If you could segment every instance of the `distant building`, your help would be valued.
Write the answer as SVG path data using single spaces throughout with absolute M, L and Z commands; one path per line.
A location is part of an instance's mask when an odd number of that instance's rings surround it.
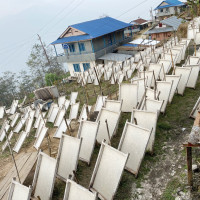
M 62 63 L 66 63 L 72 77 L 76 73 L 82 72 L 87 70 L 91 67 L 95 66 L 97 59 L 106 54 L 114 51 L 119 46 L 131 41 L 132 37 L 131 38 L 132 34 L 128 37 L 125 36 L 124 31 L 130 27 L 131 27 L 131 24 L 125 23 L 109 17 L 102 18 L 77 24 L 69 26 L 60 36 L 57 40 L 51 43 L 55 48 L 56 53 L 58 62 Z M 64 53 L 60 55 L 57 54 L 56 45 L 62 45 Z
M 168 17 L 176 14 L 180 14 L 180 13 L 183 9 L 183 8 L 187 7 L 185 6 L 187 5 L 182 2 L 178 0 L 164 0 L 166 1 L 162 1 L 154 10 L 156 11 L 156 16 L 157 18 L 161 18 L 163 19 L 164 17 Z
M 149 35 L 149 39 L 150 39 L 161 41 L 170 38 L 178 28 L 181 24 L 183 20 L 183 19 L 175 17 L 177 16 L 172 16 L 172 17 L 166 19 L 159 22 L 156 26 L 145 33 L 145 35 Z

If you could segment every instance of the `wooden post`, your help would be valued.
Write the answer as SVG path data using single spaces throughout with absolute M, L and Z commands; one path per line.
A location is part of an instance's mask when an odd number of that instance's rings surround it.
M 78 184 L 79 184 L 79 181 L 76 174 L 75 170 L 73 170 L 73 174 L 75 179 Z
M 171 49 L 170 50 L 171 57 L 173 70 L 172 73 L 172 75 L 175 74 L 175 67 L 174 63 Z
M 109 141 L 110 146 L 111 144 L 111 140 L 109 130 L 107 119 L 105 121 L 108 135 Z
M 187 157 L 187 163 L 188 177 L 188 182 L 189 186 L 193 186 L 192 173 L 192 147 L 186 147 Z
M 94 68 L 95 74 L 98 82 L 99 84 L 101 94 L 103 97 L 103 94 L 101 86 L 100 81 L 97 74 L 95 66 Z

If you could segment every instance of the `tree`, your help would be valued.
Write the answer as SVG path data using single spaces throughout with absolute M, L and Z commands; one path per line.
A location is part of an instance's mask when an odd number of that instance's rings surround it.
M 0 104 L 6 106 L 10 106 L 13 100 L 18 98 L 17 89 L 17 83 L 16 74 L 8 71 L 3 73 L 3 76 L 0 77 Z
M 45 74 L 49 73 L 53 73 L 57 75 L 64 73 L 62 66 L 57 62 L 56 57 L 53 56 L 53 52 L 51 47 L 46 47 L 45 43 L 44 46 L 45 50 L 46 48 L 46 52 L 50 62 L 50 66 L 44 51 L 42 45 L 38 44 L 34 44 L 34 45 L 32 48 L 32 50 L 27 62 L 27 64 L 30 69 L 32 73 L 33 79 L 34 84 L 35 82 L 36 87 L 44 87 L 45 85 Z
M 194 16 L 199 16 L 200 12 L 200 0 L 187 0 L 187 2 L 190 8 L 193 15 Z

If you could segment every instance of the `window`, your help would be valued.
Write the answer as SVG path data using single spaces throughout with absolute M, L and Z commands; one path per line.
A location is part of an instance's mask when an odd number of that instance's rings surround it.
M 163 12 L 163 9 L 160 9 L 160 12 Z
M 166 8 L 166 13 L 168 13 L 169 12 L 169 8 Z
M 85 47 L 84 43 L 79 43 L 79 50 L 81 51 L 85 51 Z
M 73 64 L 74 70 L 76 72 L 81 72 L 80 68 L 80 64 Z
M 90 67 L 90 63 L 83 63 L 84 72 L 85 71 L 87 71 Z
M 75 45 L 73 44 L 69 44 L 69 48 L 70 52 L 75 52 Z

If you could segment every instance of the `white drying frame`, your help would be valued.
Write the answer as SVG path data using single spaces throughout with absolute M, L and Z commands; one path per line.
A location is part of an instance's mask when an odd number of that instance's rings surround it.
M 176 75 L 181 75 L 181 76 L 177 89 L 177 93 L 183 96 L 187 83 L 188 82 L 191 71 L 191 69 L 186 67 L 176 67 L 174 73 Z M 187 73 L 185 76 L 183 73 L 185 69 L 185 73 L 186 71 Z
M 98 95 L 97 99 L 95 104 L 94 111 L 98 111 L 99 112 L 104 105 L 105 99 L 106 101 L 107 96 L 104 96 Z
M 119 84 L 119 96 L 118 100 L 120 101 L 121 100 L 123 101 L 122 106 L 122 107 L 121 111 L 124 112 L 132 112 L 132 109 L 137 107 L 138 102 L 137 101 L 138 86 L 137 84 L 127 83 L 122 83 L 124 84 Z M 122 95 L 122 87 L 127 87 L 127 85 L 130 89 L 130 87 L 133 88 L 133 92 L 132 90 L 131 92 L 129 88 L 128 94 L 125 95 L 128 97 L 124 97 L 124 95 Z M 134 96 L 132 96 L 130 98 L 130 94 Z
M 79 107 L 80 106 L 80 102 L 74 104 L 73 105 L 72 103 L 69 115 L 69 119 L 72 120 L 73 119 L 77 119 Z M 74 108 L 76 112 L 74 116 L 73 112 L 73 110 Z
M 165 75 L 166 81 L 168 82 L 172 82 L 173 83 L 172 86 L 169 98 L 169 103 L 171 103 L 175 94 L 177 90 L 178 85 L 181 78 L 181 75 Z
M 101 146 L 97 159 L 92 175 L 90 182 L 89 187 L 92 192 L 96 192 L 98 193 L 98 197 L 102 200 L 113 200 L 114 196 L 115 195 L 123 174 L 124 169 L 128 159 L 129 155 L 130 154 L 125 154 L 112 147 L 108 145 L 103 141 L 102 140 Z M 97 188 L 96 190 L 94 187 L 96 177 L 97 179 L 98 172 L 100 169 L 101 164 L 100 164 L 104 155 L 103 155 L 106 148 L 117 153 L 121 158 L 121 160 L 123 156 L 123 166 L 114 165 L 112 169 L 111 169 L 112 171 L 114 167 L 115 169 L 120 166 L 120 169 L 118 169 L 118 183 L 117 181 L 116 186 L 112 192 L 112 197 L 109 199 L 99 192 Z M 109 184 L 111 180 L 110 176 L 100 176 L 103 178 L 109 178 L 109 181 L 103 181 L 106 185 L 106 183 Z M 118 160 L 120 159 L 115 159 Z M 119 174 L 120 173 L 122 174 Z
M 120 141 L 118 146 L 118 150 L 122 152 L 127 153 L 129 153 L 129 157 L 125 168 L 126 170 L 132 173 L 137 177 L 143 159 L 145 155 L 146 150 L 149 140 L 150 137 L 152 132 L 152 128 L 151 130 L 143 128 L 137 125 L 131 123 L 127 120 L 124 127 Z M 149 136 L 146 140 L 143 149 L 144 147 L 142 154 L 141 152 L 141 157 L 138 162 L 137 165 L 136 170 L 127 166 L 128 163 L 130 158 L 134 153 L 133 157 L 136 153 L 138 156 L 139 152 L 135 148 L 135 144 L 133 144 L 134 143 L 139 144 L 140 148 L 141 147 L 141 143 L 140 141 L 136 141 L 135 143 L 135 132 L 141 130 L 143 131 L 143 134 L 149 134 Z M 130 143 L 131 139 L 132 139 L 133 142 L 132 145 L 133 146 L 125 147 L 126 148 L 125 152 L 122 149 L 124 144 L 125 138 L 128 133 L 127 134 L 128 128 L 129 127 L 131 127 L 136 130 L 133 131 L 132 129 L 132 131 L 129 135 L 129 140 L 128 140 Z M 137 134 L 140 136 L 142 134 L 140 133 L 136 133 Z M 136 162 L 137 161 L 134 161 L 134 165 Z M 134 138 L 131 138 L 130 137 L 131 136 Z M 132 162 L 131 166 L 133 164 Z M 145 132 L 147 133 L 144 133 Z M 132 153 L 131 152 L 132 150 Z
M 70 99 L 70 105 L 71 105 L 76 103 L 77 95 L 78 97 L 78 92 L 71 92 Z
M 14 132 L 12 130 L 8 136 L 8 140 L 6 139 L 6 140 L 2 146 L 2 151 L 3 153 L 5 149 L 6 149 L 8 145 L 8 141 L 9 139 L 9 142 L 12 138 L 14 134 Z
M 3 107 L 2 105 L 0 108 L 0 119 L 2 119 L 4 115 L 5 109 L 4 105 Z
M 200 96 L 195 104 L 195 106 L 193 108 L 191 114 L 190 112 L 190 117 L 195 119 L 196 117 L 196 113 L 197 115 L 198 110 L 200 110 Z
M 100 123 L 100 122 L 85 121 L 81 121 L 80 124 L 77 135 L 77 138 L 80 138 L 78 139 L 82 138 L 82 142 L 79 155 L 79 159 L 83 161 L 84 162 L 86 162 L 89 166 L 90 164 L 91 158 L 93 153 L 96 141 L 96 139 Z M 96 125 L 96 131 L 91 133 L 94 134 L 93 136 L 94 136 L 93 144 L 91 144 L 91 151 L 89 153 L 90 155 L 88 159 L 81 156 L 81 151 L 83 146 L 85 142 L 84 141 L 84 137 L 82 137 L 82 133 L 83 127 L 84 125 L 88 125 L 86 124 L 92 125 Z M 90 133 L 87 132 L 86 135 L 89 134 L 90 134 Z M 87 146 L 88 148 L 88 145 L 84 145 Z M 90 136 L 92 135 L 88 135 Z
M 52 197 L 54 186 L 56 175 L 55 177 L 56 167 L 56 160 L 54 158 L 50 157 L 46 154 L 40 151 L 38 155 L 36 167 L 34 176 L 32 186 L 34 193 L 35 194 L 37 186 L 38 180 L 40 178 L 41 174 L 44 175 L 41 173 L 40 172 L 42 164 L 43 157 L 44 157 L 55 163 L 53 163 L 55 166 L 55 170 L 53 169 L 55 171 L 52 171 L 52 177 L 51 177 L 50 176 L 48 172 L 48 176 L 45 176 L 45 180 L 44 182 L 48 181 L 49 184 L 49 178 L 52 178 L 51 179 L 52 183 L 50 186 L 49 192 L 47 197 L 43 200 L 48 200 L 52 198 Z M 46 170 L 47 171 L 48 171 L 49 167 L 47 165 Z M 42 185 L 39 187 L 43 188 Z
M 110 132 L 109 121 L 112 120 L 113 122 L 113 118 L 109 118 L 108 124 L 109 132 L 109 136 L 108 138 L 107 126 L 106 129 L 106 134 L 104 136 L 106 135 L 106 140 L 107 138 L 106 142 L 110 143 L 112 141 L 109 141 L 109 139 L 112 140 L 113 135 L 115 135 L 119 124 L 121 113 L 122 112 L 116 112 L 108 110 L 109 109 L 102 108 L 97 117 L 96 122 L 99 122 L 100 120 L 100 124 L 97 135 L 97 142 L 100 143 L 103 141 L 98 141 L 98 135 L 102 124 L 106 124 L 106 122 L 105 121 L 101 122 L 100 119 L 101 116 L 103 112 L 109 112 L 114 114 L 118 116 L 118 118 L 115 124 L 115 126 L 112 133 Z M 104 137 L 103 139 L 105 139 Z
M 66 120 L 63 118 L 59 126 L 54 134 L 53 138 L 54 137 L 55 138 L 59 138 L 59 140 L 62 136 L 63 132 L 66 132 L 68 130 L 68 126 L 70 125 L 71 121 L 72 120 Z M 68 124 L 66 124 L 67 122 Z
M 116 112 L 120 112 L 122 107 L 123 100 L 118 101 L 116 100 L 112 100 L 106 99 L 105 102 L 104 108 L 105 108 L 112 111 Z M 117 108 L 113 108 L 116 106 L 117 104 Z
M 94 193 L 85 188 L 84 187 L 69 179 L 66 182 L 66 186 L 64 194 L 64 196 L 63 200 L 76 200 L 75 199 L 69 198 L 72 186 L 73 187 L 77 188 L 76 189 L 75 191 L 77 192 L 77 190 L 81 191 L 81 194 L 78 193 L 76 197 L 75 197 L 76 199 L 77 200 L 80 200 L 80 195 L 82 198 L 82 196 L 84 192 L 87 196 L 87 199 L 85 197 L 84 200 L 98 200 L 97 199 L 97 194 L 96 192 Z M 73 193 L 76 195 L 74 191 Z
M 66 113 L 66 110 L 64 106 L 61 108 L 60 108 L 55 120 L 54 125 L 54 127 L 59 127 L 60 124 Z
M 152 154 L 153 152 L 153 148 L 155 140 L 156 129 L 157 125 L 158 115 L 157 113 L 148 111 L 140 110 L 133 109 L 131 116 L 131 123 L 133 123 L 142 127 L 147 129 L 151 129 L 153 128 L 150 139 L 149 140 L 148 147 L 147 145 L 147 150 L 151 152 Z M 139 125 L 138 122 L 137 117 L 135 122 L 135 119 L 134 121 L 135 115 L 133 114 L 137 112 L 140 113 L 144 113 L 148 115 L 153 114 L 153 117 L 147 117 L 148 122 L 152 121 L 153 122 L 155 123 L 150 126 L 152 127 L 146 127 L 148 126 L 147 124 L 147 120 L 146 122 L 145 118 L 141 118 L 145 121 L 141 123 L 139 121 Z M 155 119 L 152 118 L 154 117 Z M 137 124 L 136 123 L 137 120 Z
M 64 153 L 63 147 L 67 148 L 69 147 L 69 143 L 68 145 L 64 145 L 65 139 L 67 140 L 68 139 L 70 140 L 71 139 L 78 143 L 78 147 L 76 147 L 77 149 L 76 156 L 72 156 L 70 155 L 71 158 L 75 158 L 75 162 L 73 167 L 74 167 L 73 171 L 70 173 L 72 173 L 77 170 L 77 167 L 79 158 L 80 150 L 82 142 L 82 138 L 79 139 L 71 136 L 65 135 L 63 134 L 60 140 L 60 141 L 57 157 L 56 174 L 56 176 L 60 178 L 61 180 L 65 181 L 69 178 L 70 172 L 68 175 L 68 177 L 64 177 L 64 175 L 59 174 L 59 168 L 62 156 L 64 156 L 66 159 L 66 154 L 64 155 L 65 151 Z M 72 160 L 65 160 L 65 164 L 64 164 L 65 166 L 64 166 L 66 169 L 66 166 L 68 163 L 68 162 L 72 163 Z M 67 154 L 72 153 L 74 153 L 75 152 L 69 151 L 67 153 Z M 71 147 L 76 145 L 73 144 Z M 68 150 L 70 149 L 66 149 Z M 74 174 L 70 174 L 72 175 Z
M 66 100 L 65 96 L 62 96 L 58 97 L 58 105 L 60 108 L 63 107 L 64 103 L 65 105 L 65 100 Z
M 47 134 L 48 128 L 47 128 L 44 126 L 43 126 L 38 136 L 35 141 L 33 147 L 34 145 L 34 149 L 35 147 L 38 151 L 44 139 Z
M 14 117 L 10 124 L 12 128 L 15 126 L 18 119 L 20 115 L 20 113 L 16 112 Z
M 87 111 L 86 108 L 87 110 L 86 106 L 88 106 L 88 113 L 89 111 L 88 115 L 90 113 L 92 106 L 84 104 L 81 111 L 79 118 L 79 120 L 77 121 L 81 122 L 81 120 L 87 120 L 88 116 L 87 115 Z
M 158 117 L 159 116 L 162 106 L 164 102 L 164 100 L 161 101 L 147 98 L 145 99 L 144 99 L 142 104 L 140 108 L 140 110 L 145 110 L 153 112 L 157 112 L 158 113 Z M 154 109 L 149 110 L 149 108 L 146 108 L 146 103 L 151 103 L 159 105 L 159 106 L 157 110 L 152 110 Z
M 189 77 L 187 83 L 186 87 L 195 89 L 196 88 L 196 84 L 199 76 L 200 65 L 191 65 L 189 66 L 183 66 L 186 67 L 191 68 L 191 72 Z
M 27 187 L 23 185 L 16 181 L 16 178 L 13 178 L 11 183 L 9 191 L 8 198 L 7 200 L 12 200 L 13 198 L 13 196 L 16 192 L 16 196 L 17 194 L 19 199 L 22 198 L 18 196 L 20 195 L 19 191 L 15 191 L 15 187 L 18 186 L 18 188 L 22 188 L 27 190 L 27 193 L 24 195 L 27 195 L 27 198 L 25 199 L 21 199 L 24 200 L 30 200 L 31 196 L 32 188 L 32 186 Z
M 50 112 L 49 110 L 49 114 L 50 113 L 48 118 L 47 119 L 48 122 L 54 123 L 54 122 L 59 111 L 59 107 L 57 106 L 53 106 L 53 107 Z
M 18 139 L 13 149 L 13 152 L 14 150 L 17 154 L 19 152 L 28 134 L 28 133 L 24 131 L 23 130 L 20 134 Z
M 162 81 L 156 81 L 157 89 L 160 93 L 159 97 L 159 101 L 161 97 L 162 100 L 164 100 L 164 102 L 161 109 L 161 113 L 165 113 L 166 108 L 169 101 L 169 97 L 171 93 L 172 86 L 172 82 Z M 163 89 L 159 90 L 158 87 L 159 84 L 163 84 L 168 86 L 168 91 L 166 88 L 165 91 Z

